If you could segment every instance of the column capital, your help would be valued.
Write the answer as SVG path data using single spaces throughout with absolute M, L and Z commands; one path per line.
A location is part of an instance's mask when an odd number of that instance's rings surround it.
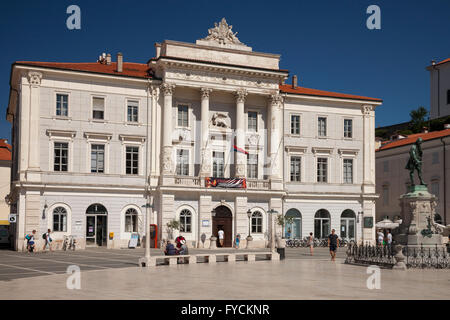
M 237 102 L 245 102 L 246 97 L 248 94 L 247 90 L 242 88 L 237 90 L 236 91 L 234 94 Z
M 213 91 L 211 90 L 213 89 L 204 87 L 200 89 L 201 95 L 201 99 L 209 99 L 210 93 Z
M 162 83 L 160 87 L 163 92 L 164 96 L 168 96 L 173 94 L 175 88 L 175 84 L 167 83 Z
M 272 94 L 269 96 L 269 100 L 272 106 L 279 106 L 279 105 L 282 101 L 282 96 L 278 93 L 274 93 L 276 94 Z
M 28 72 L 27 77 L 29 84 L 33 86 L 39 86 L 41 85 L 42 73 L 33 71 L 29 71 L 31 72 Z
M 153 97 L 157 97 L 158 93 L 158 87 L 154 85 L 148 85 L 147 92 L 148 90 L 149 95 Z
M 372 111 L 376 110 L 374 105 L 362 105 L 361 110 L 364 116 L 365 115 L 370 115 Z

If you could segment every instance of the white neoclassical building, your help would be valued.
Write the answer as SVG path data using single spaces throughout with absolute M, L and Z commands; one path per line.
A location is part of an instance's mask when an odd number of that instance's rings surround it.
M 13 161 L 11 195 L 11 211 L 18 213 L 16 248 L 22 251 L 24 235 L 34 229 L 40 235 L 48 228 L 53 230 L 55 240 L 67 235 L 76 235 L 80 247 L 104 245 L 113 248 L 126 247 L 133 232 L 144 235 L 146 211 L 150 211 L 151 223 L 158 227 L 158 239 L 166 239 L 170 234 L 167 223 L 174 219 L 180 221 L 180 230 L 175 230 L 173 236 L 183 235 L 193 247 L 209 246 L 209 238 L 221 228 L 225 231 L 225 246 L 231 246 L 235 236 L 240 233 L 243 246 L 249 232 L 253 238 L 252 246 L 267 247 L 271 230 L 269 209 L 294 218 L 293 222 L 282 227 L 275 224 L 275 231 L 288 237 L 302 238 L 312 232 L 319 238 L 326 237 L 333 227 L 341 237 L 367 241 L 374 241 L 374 231 L 370 220 L 375 218 L 375 147 L 374 126 L 375 108 L 383 102 L 378 99 L 298 87 L 295 75 L 291 84 L 285 84 L 289 72 L 279 68 L 280 55 L 256 52 L 239 41 L 224 19 L 194 44 L 168 40 L 156 44 L 156 55 L 145 64 L 125 62 L 121 53 L 113 63 L 109 54 L 92 63 L 17 62 L 12 65 L 10 99 L 7 116 L 12 125 Z

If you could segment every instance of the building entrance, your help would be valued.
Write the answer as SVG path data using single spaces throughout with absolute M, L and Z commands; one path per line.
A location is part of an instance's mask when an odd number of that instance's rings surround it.
M 87 209 L 86 214 L 86 246 L 103 246 L 107 245 L 107 211 L 105 207 L 99 204 L 93 204 Z
M 224 247 L 232 247 L 232 242 L 233 238 L 232 231 L 232 214 L 229 208 L 225 206 L 220 206 L 215 209 L 215 215 L 212 220 L 213 221 L 212 226 L 212 232 L 215 237 L 217 237 L 217 246 L 220 247 L 219 237 L 217 232 L 222 229 L 224 232 Z

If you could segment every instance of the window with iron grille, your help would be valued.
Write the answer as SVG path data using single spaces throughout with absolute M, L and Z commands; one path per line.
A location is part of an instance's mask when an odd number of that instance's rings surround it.
M 67 230 L 67 212 L 65 208 L 61 207 L 58 207 L 53 210 L 53 231 L 56 232 L 66 232 Z
M 328 159 L 326 158 L 318 158 L 317 161 L 317 182 L 327 182 L 327 169 Z
M 139 105 L 137 101 L 127 101 L 127 121 L 130 122 L 138 122 L 138 113 Z
M 224 152 L 215 152 L 214 150 L 213 155 L 213 177 L 222 178 L 224 177 Z
M 103 145 L 92 145 L 91 148 L 91 172 L 94 173 L 102 173 L 104 172 L 105 156 L 105 146 Z
M 54 144 L 54 171 L 68 171 L 68 143 L 64 143 L 56 142 Z
M 319 117 L 318 120 L 318 135 L 321 137 L 326 137 L 327 135 L 327 118 L 323 117 Z
M 178 105 L 178 126 L 181 127 L 188 127 L 189 123 L 188 118 L 188 106 L 186 105 Z
M 93 99 L 93 119 L 98 119 L 103 120 L 104 118 L 105 98 L 95 97 Z
M 347 138 L 352 138 L 352 119 L 344 119 L 344 137 Z
M 136 210 L 137 209 L 131 208 L 127 209 L 127 210 L 125 214 L 125 232 L 138 232 L 138 214 Z
M 256 154 L 248 154 L 247 157 L 247 178 L 252 179 L 257 179 L 258 177 L 258 155 Z
M 262 228 L 263 218 L 261 212 L 257 211 L 256 211 L 252 214 L 251 221 L 251 227 L 252 233 L 262 233 Z
M 67 117 L 68 115 L 68 95 L 66 94 L 57 94 L 56 97 L 56 115 L 58 116 L 62 116 Z
M 176 164 L 177 175 L 183 175 L 185 176 L 189 175 L 189 150 L 182 149 L 178 149 L 177 152 L 177 166 Z
M 353 183 L 353 159 L 344 159 L 343 162 L 343 173 L 344 183 Z
M 300 182 L 301 180 L 301 157 L 295 156 L 291 156 L 290 161 L 290 181 L 296 182 Z
M 191 212 L 187 209 L 183 209 L 180 213 L 180 232 L 189 233 L 191 232 L 192 220 L 192 216 Z
M 257 131 L 257 112 L 249 111 L 248 114 L 248 130 L 251 131 Z
M 298 135 L 300 134 L 300 116 L 298 115 L 291 115 L 291 134 Z
M 138 161 L 139 155 L 139 147 L 131 146 L 127 146 L 126 149 L 126 174 L 130 174 L 137 175 L 138 173 L 138 169 L 139 159 Z

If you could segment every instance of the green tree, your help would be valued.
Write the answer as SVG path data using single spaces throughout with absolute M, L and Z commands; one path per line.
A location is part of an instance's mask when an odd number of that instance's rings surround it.
M 410 111 L 410 115 L 411 119 L 410 124 L 410 128 L 413 133 L 420 133 L 425 125 L 428 117 L 428 110 L 424 107 L 419 105 L 418 109 Z

